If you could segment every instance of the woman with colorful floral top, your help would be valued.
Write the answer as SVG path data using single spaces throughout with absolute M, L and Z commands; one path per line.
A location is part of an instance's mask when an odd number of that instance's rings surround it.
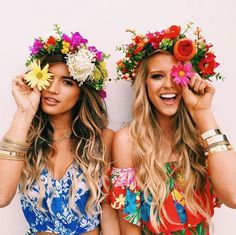
M 103 86 L 107 78 L 107 72 L 104 60 L 107 56 L 92 46 L 87 46 L 87 39 L 83 38 L 77 31 L 70 36 L 61 33 L 58 26 L 54 26 L 58 37 L 51 36 L 45 41 L 41 38 L 35 40 L 34 45 L 30 48 L 31 52 L 28 63 L 30 70 L 25 74 L 19 75 L 13 81 L 12 90 L 17 106 L 10 129 L 2 139 L 0 147 L 0 207 L 8 205 L 15 194 L 18 184 L 20 188 L 22 209 L 30 227 L 28 234 L 47 235 L 51 234 L 70 235 L 86 234 L 91 235 L 99 235 L 102 227 L 103 234 L 120 234 L 118 221 L 116 217 L 116 211 L 109 206 L 103 203 L 105 195 L 102 190 L 102 186 L 106 187 L 105 180 L 113 132 L 107 128 L 108 120 L 103 98 L 105 94 Z
M 111 173 L 111 187 L 110 198 L 112 207 L 118 210 L 122 235 L 154 234 L 165 235 L 208 235 L 210 230 L 210 219 L 213 215 L 214 207 L 220 204 L 218 199 L 229 207 L 236 208 L 236 155 L 226 137 L 219 128 L 211 110 L 211 104 L 215 89 L 209 80 L 214 74 L 217 79 L 222 79 L 221 74 L 215 74 L 215 69 L 218 65 L 213 54 L 209 49 L 210 47 L 203 38 L 199 29 L 195 31 L 196 38 L 194 42 L 185 35 L 190 28 L 190 24 L 182 33 L 179 26 L 174 25 L 165 30 L 144 35 L 136 35 L 134 31 L 131 43 L 123 47 L 125 58 L 117 63 L 119 78 L 132 81 L 134 88 L 133 118 L 129 125 L 118 131 L 114 136 L 112 152 L 113 160 L 113 167 Z

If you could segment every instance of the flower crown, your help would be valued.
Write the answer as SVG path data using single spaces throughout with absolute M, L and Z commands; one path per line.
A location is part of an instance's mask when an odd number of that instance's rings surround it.
M 97 50 L 95 46 L 87 46 L 88 40 L 84 38 L 77 32 L 73 33 L 69 36 L 61 32 L 59 25 L 53 25 L 55 26 L 54 30 L 57 36 L 50 36 L 46 41 L 41 38 L 35 39 L 33 46 L 29 47 L 31 52 L 30 57 L 25 64 L 31 68 L 31 72 L 26 74 L 26 79 L 31 87 L 37 86 L 40 90 L 45 88 L 45 86 L 49 85 L 48 81 L 53 74 L 47 73 L 48 65 L 45 66 L 44 69 L 40 70 L 40 60 L 46 55 L 54 55 L 61 54 L 65 57 L 69 72 L 73 79 L 77 81 L 80 86 L 85 83 L 97 90 L 104 92 L 103 89 L 104 84 L 108 77 L 108 74 L 104 60 L 109 57 L 104 53 Z M 34 80 L 32 75 L 34 75 L 41 70 L 39 76 L 34 76 Z M 39 79 L 37 81 L 36 77 Z
M 198 27 L 194 33 L 196 37 L 194 40 L 189 39 L 186 35 L 193 23 L 189 23 L 182 33 L 180 26 L 173 25 L 166 29 L 160 32 L 148 33 L 145 35 L 137 35 L 134 30 L 127 30 L 127 32 L 131 32 L 133 35 L 131 44 L 116 48 L 124 52 L 125 58 L 117 62 L 117 67 L 118 79 L 125 79 L 134 82 L 138 66 L 143 59 L 148 57 L 158 50 L 166 51 L 174 55 L 178 62 L 178 66 L 172 69 L 172 76 L 174 77 L 174 81 L 179 84 L 186 85 L 188 80 L 181 80 L 181 77 L 175 77 L 182 74 L 184 79 L 186 75 L 192 76 L 192 69 L 199 74 L 202 78 L 210 80 L 213 75 L 218 79 L 224 79 L 219 73 L 216 74 L 214 70 L 220 64 L 215 61 L 215 54 L 209 50 L 212 46 L 211 44 L 207 44 L 204 38 L 201 34 L 201 31 Z M 186 64 L 185 61 L 190 61 L 191 63 Z

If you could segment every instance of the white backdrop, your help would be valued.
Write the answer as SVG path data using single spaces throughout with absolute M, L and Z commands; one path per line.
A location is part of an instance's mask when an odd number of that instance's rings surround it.
M 15 105 L 11 93 L 11 78 L 24 71 L 24 63 L 29 53 L 28 46 L 33 44 L 34 37 L 43 36 L 48 37 L 52 32 L 54 23 L 61 25 L 63 31 L 68 33 L 78 31 L 99 49 L 111 54 L 108 66 L 110 78 L 115 78 L 115 64 L 121 55 L 115 51 L 115 47 L 129 41 L 131 35 L 125 32 L 125 28 L 135 28 L 138 33 L 163 29 L 173 24 L 184 25 L 191 20 L 203 29 L 203 33 L 208 41 L 214 44 L 213 48 L 221 65 L 218 69 L 226 78 L 224 82 L 214 82 L 217 91 L 214 100 L 214 111 L 220 126 L 226 132 L 234 147 L 236 147 L 236 129 L 235 125 L 236 113 L 234 98 L 236 82 L 235 75 L 236 61 L 234 57 L 236 37 L 235 29 L 236 19 L 235 13 L 236 5 L 236 0 L 167 0 L 163 1 L 153 0 L 120 0 L 116 1 L 108 0 L 69 0 L 65 1 L 55 0 L 22 0 L 18 1 L 9 0 L 1 2 L 0 28 L 1 32 L 0 41 L 0 69 L 1 73 L 0 84 L 0 137 L 6 132 L 15 109 Z M 110 120 L 110 126 L 114 131 L 121 127 L 130 117 L 132 91 L 128 83 L 112 81 L 107 85 L 108 94 L 107 103 Z M 27 229 L 27 225 L 22 214 L 17 194 L 11 204 L 7 207 L 0 210 L 0 235 L 24 235 Z M 236 219 L 236 211 L 223 206 L 221 209 L 216 209 L 214 220 L 216 235 L 235 235 L 234 226 Z

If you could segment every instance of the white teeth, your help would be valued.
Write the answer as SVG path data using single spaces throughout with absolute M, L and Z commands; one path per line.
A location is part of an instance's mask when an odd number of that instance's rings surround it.
M 162 93 L 161 98 L 169 98 L 170 99 L 171 98 L 175 98 L 176 96 L 176 94 L 163 94 Z

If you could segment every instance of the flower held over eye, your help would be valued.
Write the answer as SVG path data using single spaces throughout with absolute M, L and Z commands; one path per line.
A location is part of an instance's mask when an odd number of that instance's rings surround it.
M 48 67 L 49 67 L 48 63 L 43 69 L 41 69 L 40 62 L 38 63 L 35 61 L 33 61 L 29 66 L 29 68 L 32 70 L 25 75 L 25 79 L 30 87 L 33 88 L 37 86 L 38 90 L 41 91 L 42 89 L 46 89 L 46 86 L 49 86 L 49 81 L 53 74 L 48 72 Z
M 180 85 L 185 86 L 189 83 L 190 80 L 189 79 L 195 74 L 192 71 L 192 67 L 191 63 L 182 64 L 181 62 L 178 62 L 177 66 L 173 66 L 171 71 L 171 75 L 173 78 L 173 80 L 176 84 Z

